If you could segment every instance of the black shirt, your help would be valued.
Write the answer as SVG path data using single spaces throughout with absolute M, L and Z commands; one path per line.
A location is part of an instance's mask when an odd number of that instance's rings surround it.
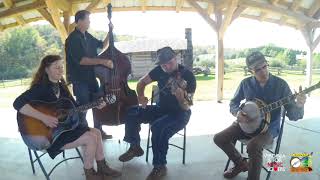
M 175 96 L 171 94 L 171 92 L 170 87 L 163 88 L 166 86 L 167 82 L 171 75 L 165 72 L 164 72 L 160 66 L 161 65 L 159 65 L 149 72 L 149 74 L 150 78 L 154 81 L 158 81 L 158 86 L 160 90 L 163 89 L 160 93 L 158 105 L 165 111 L 171 112 L 174 111 L 182 111 L 182 110 Z M 187 69 L 183 66 L 179 64 L 178 69 L 178 70 L 181 74 L 181 78 L 182 78 L 187 81 L 187 87 L 186 89 L 187 93 L 194 93 L 196 89 L 196 81 L 195 77 L 192 72 Z
M 80 65 L 80 62 L 83 57 L 93 58 L 97 57 L 97 49 L 99 48 L 103 48 L 103 42 L 99 40 L 98 40 L 89 33 L 87 32 L 86 31 L 84 35 L 82 32 L 80 32 L 76 27 L 75 30 L 70 34 L 66 40 L 65 45 L 66 56 L 67 68 L 67 77 L 68 81 L 75 82 L 75 81 L 86 82 L 91 82 L 95 80 L 94 70 L 94 66 L 86 65 Z
M 54 93 L 52 86 L 53 86 L 52 83 L 44 83 L 40 84 L 37 84 L 33 86 L 28 90 L 23 93 L 18 97 L 15 100 L 13 104 L 14 108 L 18 111 L 26 104 L 30 103 L 29 102 L 37 100 L 37 101 L 52 102 L 57 101 L 58 99 Z M 59 84 L 60 94 L 59 98 L 67 98 L 73 101 L 73 102 L 76 106 L 76 102 L 74 100 L 67 91 L 64 90 L 60 82 Z

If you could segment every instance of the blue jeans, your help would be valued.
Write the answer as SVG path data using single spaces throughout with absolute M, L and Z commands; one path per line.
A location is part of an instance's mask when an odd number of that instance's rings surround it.
M 139 133 L 141 129 L 141 123 L 148 123 L 151 125 L 152 137 L 151 136 L 153 155 L 153 166 L 159 166 L 167 164 L 166 158 L 168 147 L 169 139 L 175 134 L 186 126 L 189 120 L 191 114 L 191 110 L 185 111 L 173 112 L 169 113 L 167 112 L 163 112 L 159 106 L 153 105 L 149 105 L 144 109 L 139 106 L 135 106 L 129 109 L 125 118 L 125 135 L 124 140 L 132 145 L 140 145 L 140 137 Z
M 82 105 L 90 103 L 95 100 L 95 98 L 94 96 L 98 91 L 99 90 L 97 81 L 95 80 L 94 82 L 90 83 L 85 82 L 81 82 L 75 81 L 77 82 L 72 82 L 73 88 L 73 92 L 76 97 L 76 100 L 79 105 Z M 80 113 L 80 119 L 84 120 L 82 122 L 82 123 L 88 126 L 88 124 L 86 120 L 86 117 L 87 111 Z M 102 131 L 102 126 L 100 121 L 98 122 L 97 123 L 94 119 L 94 127 Z

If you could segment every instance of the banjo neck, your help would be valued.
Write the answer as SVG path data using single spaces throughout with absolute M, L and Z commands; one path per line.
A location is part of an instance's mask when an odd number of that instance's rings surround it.
M 271 111 L 281 107 L 282 106 L 287 104 L 294 100 L 298 95 L 303 94 L 307 94 L 316 89 L 320 88 L 320 82 L 318 82 L 318 83 L 300 92 L 296 93 L 293 94 L 283 98 L 277 101 L 264 106 L 259 109 L 266 113 L 271 112 Z

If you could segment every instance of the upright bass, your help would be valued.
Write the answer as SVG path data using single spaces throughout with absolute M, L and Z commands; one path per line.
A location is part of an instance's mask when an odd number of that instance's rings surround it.
M 111 69 L 101 66 L 97 66 L 94 68 L 96 77 L 100 80 L 100 87 L 103 91 L 107 106 L 101 109 L 93 109 L 93 119 L 100 121 L 104 125 L 118 125 L 124 123 L 124 117 L 127 109 L 130 107 L 138 104 L 137 96 L 135 91 L 129 88 L 127 81 L 128 76 L 131 72 L 131 64 L 127 56 L 114 47 L 114 43 L 113 30 L 111 20 L 111 5 L 109 2 L 108 7 L 109 31 L 109 47 L 105 51 L 101 53 L 98 57 L 112 60 L 114 67 Z

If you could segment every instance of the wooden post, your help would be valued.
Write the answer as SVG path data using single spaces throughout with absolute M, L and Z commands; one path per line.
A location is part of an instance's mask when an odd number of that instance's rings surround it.
M 223 88 L 224 70 L 224 51 L 223 38 L 217 31 L 217 38 L 215 50 L 216 50 L 215 61 L 215 76 L 217 91 L 217 102 L 221 103 L 221 102 L 223 98 Z
M 193 53 L 192 36 L 192 29 L 190 28 L 186 28 L 185 31 L 185 37 L 187 40 L 187 49 L 184 55 L 184 58 L 183 59 L 185 67 L 189 69 L 192 73 L 193 63 Z
M 307 49 L 306 65 L 306 85 L 307 87 L 311 86 L 312 82 L 312 69 L 313 55 L 313 51 L 311 47 L 309 46 Z

